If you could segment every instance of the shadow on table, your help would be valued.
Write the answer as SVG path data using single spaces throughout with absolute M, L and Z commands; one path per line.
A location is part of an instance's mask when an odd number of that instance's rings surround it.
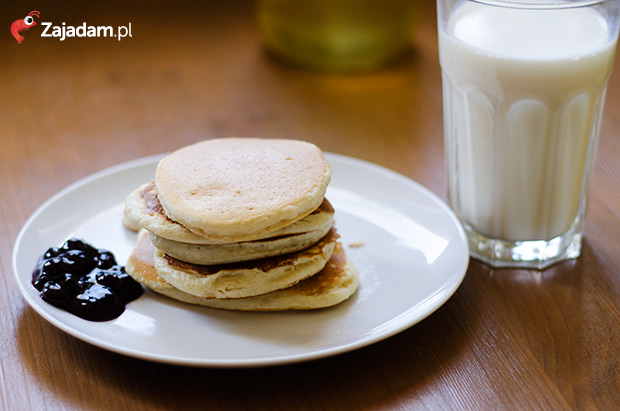
M 453 298 L 428 318 L 411 328 L 384 341 L 356 351 L 330 358 L 292 365 L 243 369 L 207 369 L 176 366 L 149 362 L 119 355 L 85 343 L 59 330 L 40 317 L 29 307 L 24 309 L 18 326 L 17 339 L 21 359 L 27 371 L 39 381 L 45 391 L 54 392 L 63 404 L 81 409 L 117 408 L 160 409 L 266 409 L 325 409 L 329 408 L 340 409 L 388 408 L 405 400 L 414 402 L 451 364 L 471 334 L 463 333 L 461 322 L 473 320 L 459 317 L 459 310 Z M 40 401 L 50 401 L 48 397 Z

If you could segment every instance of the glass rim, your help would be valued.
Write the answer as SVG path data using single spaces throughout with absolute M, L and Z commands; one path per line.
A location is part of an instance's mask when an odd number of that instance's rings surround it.
M 534 10 L 538 9 L 541 10 L 568 9 L 592 6 L 600 4 L 613 2 L 619 0 L 546 0 L 542 1 L 530 0 L 470 0 L 473 2 L 485 5 L 508 8 Z

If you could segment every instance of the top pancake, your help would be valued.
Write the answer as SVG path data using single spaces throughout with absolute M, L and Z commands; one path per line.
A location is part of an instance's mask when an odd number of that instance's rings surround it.
M 293 223 L 305 217 L 321 204 L 332 173 L 320 149 L 313 144 L 297 140 L 245 138 L 225 138 L 204 141 L 182 148 L 162 160 L 157 167 L 155 182 L 159 198 L 166 215 L 201 236 L 220 241 L 248 241 Z

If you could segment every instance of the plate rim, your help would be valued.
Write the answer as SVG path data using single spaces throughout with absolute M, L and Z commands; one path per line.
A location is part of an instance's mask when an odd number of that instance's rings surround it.
M 469 252 L 464 230 L 455 214 L 441 198 L 429 189 L 418 182 L 400 173 L 369 161 L 333 152 L 323 152 L 329 163 L 331 159 L 353 166 L 364 168 L 372 172 L 390 176 L 422 193 L 426 197 L 433 201 L 449 218 L 457 232 L 462 244 L 465 248 L 464 261 L 461 272 L 454 273 L 456 280 L 451 281 L 452 289 L 442 295 L 442 297 L 432 308 L 417 316 L 413 322 L 405 321 L 395 327 L 391 327 L 387 332 L 375 333 L 373 337 L 362 338 L 363 334 L 351 342 L 329 346 L 303 353 L 247 359 L 200 359 L 183 357 L 176 355 L 167 355 L 124 347 L 118 344 L 111 344 L 89 335 L 54 317 L 45 310 L 38 301 L 33 301 L 22 282 L 17 268 L 19 249 L 24 237 L 35 220 L 41 214 L 51 205 L 69 193 L 96 180 L 142 166 L 155 164 L 169 153 L 155 154 L 130 160 L 110 166 L 78 179 L 58 191 L 37 207 L 23 224 L 13 244 L 11 263 L 15 281 L 28 305 L 32 308 L 48 322 L 71 336 L 100 348 L 123 355 L 154 362 L 193 367 L 216 368 L 247 368 L 282 365 L 309 361 L 341 354 L 362 348 L 389 338 L 419 323 L 445 304 L 454 294 L 462 283 L 469 265 Z M 394 318 L 404 317 L 416 307 L 412 306 Z M 393 318 L 380 325 L 390 324 Z

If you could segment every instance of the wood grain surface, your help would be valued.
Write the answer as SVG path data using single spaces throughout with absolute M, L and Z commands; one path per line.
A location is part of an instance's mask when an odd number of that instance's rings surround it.
M 371 161 L 413 178 L 445 199 L 441 88 L 434 1 L 419 0 L 420 18 L 410 52 L 402 59 L 376 73 L 351 75 L 304 71 L 273 60 L 263 51 L 254 21 L 253 1 L 165 2 L 18 2 L 0 6 L 0 143 L 0 408 L 7 410 L 73 409 L 78 410 L 178 410 L 201 409 L 241 410 L 536 409 L 618 409 L 620 405 L 620 91 L 620 72 L 612 74 L 592 183 L 582 256 L 578 260 L 558 264 L 543 272 L 523 270 L 495 270 L 472 259 L 463 284 L 446 304 L 417 325 L 380 343 L 339 356 L 295 365 L 250 369 L 202 369 L 159 364 L 118 355 L 77 340 L 44 321 L 22 298 L 11 270 L 11 253 L 17 234 L 31 213 L 54 193 L 82 177 L 117 163 L 153 154 L 167 152 L 199 140 L 227 136 L 288 137 L 312 141 L 325 150 Z M 20 46 L 8 32 L 11 21 L 39 9 L 42 21 L 120 25 L 132 22 L 131 39 L 42 39 L 33 28 Z

